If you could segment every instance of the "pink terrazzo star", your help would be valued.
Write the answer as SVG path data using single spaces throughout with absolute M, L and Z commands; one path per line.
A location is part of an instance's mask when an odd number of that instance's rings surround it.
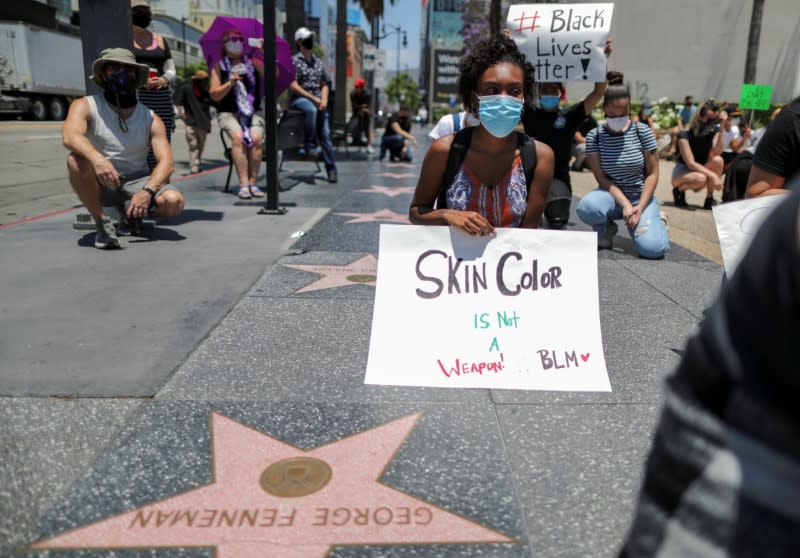
M 294 294 L 355 284 L 366 284 L 374 287 L 377 275 L 377 259 L 370 254 L 343 266 L 327 265 L 316 265 L 282 264 L 282 266 L 323 275 L 323 277 L 298 290 Z
M 397 213 L 387 209 L 383 209 L 372 213 L 334 213 L 336 215 L 354 218 L 345 222 L 345 224 L 360 223 L 378 221 L 383 221 L 394 222 L 404 224 L 410 224 L 406 214 Z
M 413 173 L 402 173 L 386 172 L 378 173 L 374 175 L 381 176 L 393 178 L 406 178 L 417 177 L 417 175 Z
M 108 549 L 166 547 L 215 547 L 217 558 L 323 558 L 337 545 L 400 544 L 445 544 L 514 543 L 518 541 L 381 483 L 379 479 L 421 415 L 411 415 L 306 452 L 213 412 L 211 416 L 213 469 L 212 483 L 32 544 L 30 549 Z M 274 470 L 279 470 L 285 476 L 279 479 Z M 276 496 L 275 491 L 293 495 Z
M 401 194 L 408 194 L 413 193 L 415 188 L 413 186 L 403 187 L 399 187 L 375 185 L 370 185 L 369 189 L 362 189 L 354 190 L 354 192 L 375 193 L 381 193 L 391 197 L 394 197 Z

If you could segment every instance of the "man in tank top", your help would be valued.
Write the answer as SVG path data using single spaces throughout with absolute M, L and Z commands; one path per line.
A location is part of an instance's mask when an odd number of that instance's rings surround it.
M 175 165 L 162 119 L 138 102 L 136 91 L 148 80 L 148 67 L 137 63 L 130 50 L 114 48 L 104 50 L 93 64 L 91 79 L 103 89 L 103 93 L 81 98 L 72 103 L 63 129 L 63 143 L 70 152 L 67 163 L 71 185 L 95 222 L 96 228 L 95 247 L 99 249 L 120 248 L 118 234 L 129 234 L 139 220 L 147 215 L 162 218 L 176 216 L 183 210 L 184 196 L 168 182 Z M 103 207 L 120 207 L 123 217 L 118 231 Z M 157 162 L 151 173 L 146 159 L 151 146 Z

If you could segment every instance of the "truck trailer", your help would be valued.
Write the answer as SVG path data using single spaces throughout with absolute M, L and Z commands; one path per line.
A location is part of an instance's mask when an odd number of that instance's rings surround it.
M 69 104 L 74 99 L 85 95 L 85 84 L 81 41 L 79 36 L 22 22 L 0 21 L 0 112 L 12 112 L 23 113 L 35 120 L 63 120 L 66 116 Z

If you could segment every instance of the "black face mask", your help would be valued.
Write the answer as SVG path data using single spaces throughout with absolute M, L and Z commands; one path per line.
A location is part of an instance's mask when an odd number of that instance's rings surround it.
M 142 28 L 147 28 L 150 24 L 152 20 L 152 17 L 149 9 L 142 6 L 132 7 L 132 24 Z
M 136 89 L 136 78 L 130 75 L 127 69 L 122 68 L 111 74 L 106 81 L 104 92 L 104 97 L 110 104 L 119 108 L 130 108 L 136 105 L 137 101 Z
M 314 44 L 313 37 L 309 37 L 301 41 L 302 46 L 309 50 L 311 50 L 312 49 Z

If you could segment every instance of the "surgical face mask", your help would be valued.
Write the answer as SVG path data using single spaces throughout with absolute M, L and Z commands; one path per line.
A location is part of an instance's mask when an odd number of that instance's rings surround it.
M 606 119 L 606 124 L 610 130 L 615 132 L 619 132 L 623 130 L 627 124 L 629 120 L 629 116 L 625 116 L 617 117 L 610 117 Z
M 508 136 L 520 120 L 523 107 L 523 100 L 518 98 L 507 95 L 488 95 L 484 96 L 479 96 L 479 108 L 478 115 L 481 123 L 488 132 L 494 136 L 500 138 Z
M 106 82 L 104 96 L 109 103 L 120 108 L 128 108 L 132 107 L 137 103 L 136 88 L 136 78 L 130 74 L 129 70 L 122 68 L 110 74 Z
M 312 49 L 314 44 L 313 37 L 309 37 L 301 41 L 302 46 L 309 50 L 311 50 Z
M 554 110 L 558 108 L 560 103 L 560 95 L 540 95 L 539 101 L 541 108 L 545 110 Z
M 735 118 L 731 118 L 730 121 L 732 126 L 737 126 L 740 124 L 740 120 L 739 117 L 733 117 Z
M 240 40 L 229 40 L 225 42 L 226 53 L 233 55 L 240 55 L 243 51 L 243 42 Z
M 652 109 L 650 108 L 644 108 L 642 111 L 643 115 L 648 116 L 650 116 L 652 113 Z

